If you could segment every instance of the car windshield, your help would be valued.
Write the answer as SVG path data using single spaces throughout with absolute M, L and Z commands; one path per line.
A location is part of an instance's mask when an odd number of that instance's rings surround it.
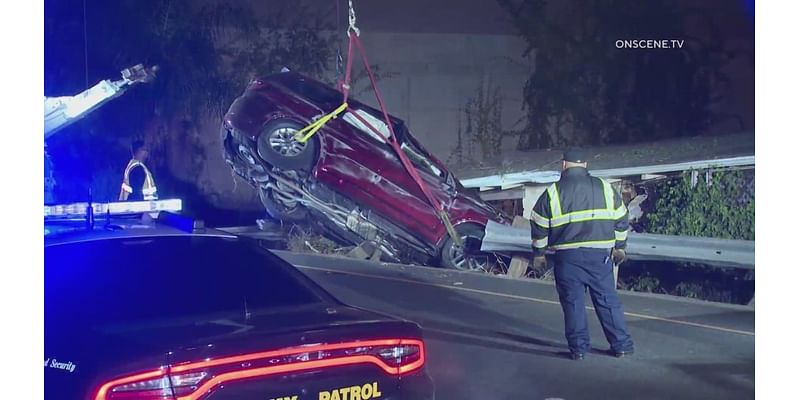
M 101 324 L 227 313 L 239 315 L 249 312 L 307 305 L 323 301 L 322 294 L 300 273 L 277 257 L 252 245 L 233 239 L 193 236 L 98 240 L 72 244 L 56 245 L 45 248 L 45 292 L 46 316 L 56 319 L 79 317 L 94 324 Z

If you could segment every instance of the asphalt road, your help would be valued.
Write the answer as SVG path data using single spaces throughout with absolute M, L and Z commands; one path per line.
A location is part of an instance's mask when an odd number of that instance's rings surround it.
M 416 321 L 423 327 L 428 345 L 429 368 L 436 385 L 437 399 L 566 399 L 749 399 L 754 397 L 754 311 L 745 307 L 634 294 L 623 294 L 628 326 L 636 344 L 636 355 L 620 359 L 605 354 L 608 347 L 593 311 L 587 309 L 594 351 L 583 362 L 566 359 L 566 343 L 563 336 L 563 318 L 553 285 L 422 268 L 386 266 L 343 259 L 281 254 L 344 302 Z

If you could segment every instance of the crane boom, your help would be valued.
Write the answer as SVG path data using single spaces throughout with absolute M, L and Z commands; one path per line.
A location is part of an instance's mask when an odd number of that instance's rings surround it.
M 139 64 L 121 71 L 122 79 L 117 81 L 103 80 L 92 87 L 74 96 L 49 97 L 45 96 L 44 103 L 44 136 L 45 142 L 55 133 L 77 121 L 107 102 L 121 95 L 131 86 L 138 83 L 149 82 L 153 80 L 158 67 L 145 68 L 142 64 Z M 52 161 L 47 153 L 45 144 L 45 173 L 44 177 L 45 203 L 52 203 L 55 199 L 55 181 Z
M 140 64 L 121 71 L 122 79 L 117 81 L 103 80 L 92 87 L 74 96 L 50 97 L 44 97 L 44 134 L 45 140 L 60 130 L 79 120 L 105 103 L 121 95 L 132 85 L 143 82 L 150 82 L 154 77 L 158 67 L 146 68 Z

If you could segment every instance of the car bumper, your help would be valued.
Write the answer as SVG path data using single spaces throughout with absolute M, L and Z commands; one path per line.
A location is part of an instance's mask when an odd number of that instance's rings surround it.
M 418 400 L 435 400 L 435 387 L 433 381 L 426 371 L 419 372 L 403 376 L 400 379 L 400 389 L 397 397 L 392 397 L 401 400 L 409 400 L 413 399 Z

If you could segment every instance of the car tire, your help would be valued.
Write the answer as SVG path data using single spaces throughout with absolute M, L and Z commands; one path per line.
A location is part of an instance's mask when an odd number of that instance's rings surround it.
M 308 211 L 304 206 L 299 203 L 290 207 L 282 203 L 274 198 L 272 189 L 266 189 L 259 186 L 258 191 L 261 202 L 269 216 L 273 219 L 285 222 L 299 222 L 307 219 L 308 215 Z
M 260 158 L 269 164 L 283 170 L 310 172 L 316 163 L 319 152 L 319 138 L 315 135 L 304 144 L 294 139 L 293 135 L 304 127 L 300 124 L 289 120 L 276 120 L 265 125 L 257 139 L 257 152 Z
M 464 255 L 463 249 L 459 249 L 454 243 L 452 238 L 448 235 L 443 244 L 440 255 L 439 263 L 441 267 L 466 271 L 486 272 L 488 266 L 489 255 L 485 253 L 477 254 L 474 256 Z M 485 233 L 484 228 L 478 224 L 466 223 L 455 227 L 456 232 L 460 235 L 470 253 L 474 254 L 479 252 L 481 242 Z

